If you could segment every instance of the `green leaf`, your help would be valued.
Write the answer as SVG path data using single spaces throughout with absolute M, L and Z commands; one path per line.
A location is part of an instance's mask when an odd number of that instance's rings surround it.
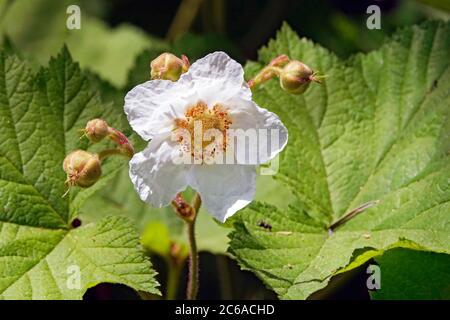
M 450 297 L 450 275 L 448 271 L 450 270 L 450 256 L 447 254 L 443 254 L 403 249 L 394 249 L 388 251 L 374 260 L 380 265 L 381 275 L 381 287 L 379 290 L 371 291 L 371 298 L 378 300 L 424 299 L 435 300 L 448 300 Z
M 90 83 L 73 60 L 65 47 L 56 58 L 51 59 L 48 68 L 41 68 L 37 74 L 32 73 L 24 62 L 12 55 L 0 52 L 0 254 L 0 297 L 45 299 L 52 298 L 81 298 L 86 289 L 100 282 L 113 282 L 122 283 L 139 290 L 156 293 L 154 275 L 150 263 L 139 248 L 137 235 L 126 219 L 110 218 L 72 230 L 71 223 L 85 199 L 102 186 L 127 162 L 122 159 L 106 160 L 102 165 L 103 175 L 99 182 L 89 189 L 74 188 L 68 197 L 63 198 L 66 177 L 61 165 L 65 155 L 78 148 L 94 151 L 85 140 L 80 140 L 78 129 L 83 128 L 88 120 L 100 116 L 114 126 L 120 123 L 121 113 L 111 104 L 102 104 L 98 93 L 90 89 Z M 67 287 L 68 268 L 75 263 L 81 270 L 81 288 L 74 290 Z
M 95 224 L 90 224 L 70 231 L 61 229 L 49 229 L 3 223 L 2 228 L 0 254 L 0 297 L 7 299 L 81 299 L 87 289 L 103 282 L 120 283 L 142 291 L 158 293 L 155 288 L 157 284 L 154 278 L 155 272 L 150 269 L 150 262 L 146 260 L 139 249 L 139 242 L 135 230 L 125 218 L 110 217 L 102 220 Z M 79 269 L 80 281 L 80 288 L 71 286 L 73 267 Z
M 297 36 L 286 24 L 276 38 L 260 51 L 260 62 L 248 64 L 247 71 L 251 75 L 279 54 L 287 54 L 293 59 L 299 59 L 316 70 L 329 75 L 323 85 L 314 85 L 302 96 L 289 95 L 281 90 L 277 81 L 272 80 L 254 91 L 254 98 L 259 104 L 278 114 L 289 130 L 288 146 L 281 156 L 280 170 L 276 178 L 292 188 L 298 200 L 287 209 L 256 203 L 242 213 L 234 225 L 235 231 L 231 234 L 230 252 L 236 256 L 242 267 L 253 271 L 283 299 L 307 298 L 310 294 L 326 286 L 331 276 L 342 270 L 356 267 L 385 250 L 399 246 L 450 254 L 450 160 L 450 124 L 449 117 L 450 89 L 448 85 L 450 78 L 450 24 L 441 22 L 426 23 L 399 31 L 380 50 L 364 55 L 359 54 L 346 61 L 341 60 L 327 50 Z M 379 205 L 371 206 L 330 234 L 329 227 L 341 217 L 370 201 L 379 201 Z M 272 231 L 259 227 L 261 221 L 271 225 Z

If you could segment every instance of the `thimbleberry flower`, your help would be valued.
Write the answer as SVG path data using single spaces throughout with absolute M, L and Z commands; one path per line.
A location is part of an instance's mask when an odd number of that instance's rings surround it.
M 259 107 L 252 99 L 252 94 L 244 79 L 244 72 L 241 65 L 222 52 L 215 52 L 195 62 L 177 81 L 163 80 L 151 80 L 137 86 L 126 94 L 124 108 L 131 126 L 144 140 L 149 141 L 148 145 L 142 152 L 136 153 L 130 162 L 130 177 L 141 199 L 155 207 L 160 207 L 170 204 L 179 192 L 190 186 L 200 194 L 204 206 L 208 212 L 222 222 L 252 201 L 255 193 L 256 166 L 272 159 L 285 147 L 288 137 L 287 129 L 275 114 Z M 235 147 L 234 137 L 239 137 L 237 129 L 246 132 L 253 130 L 258 136 L 258 143 L 244 143 L 244 148 Z M 206 161 L 218 156 L 227 157 L 225 163 Z M 210 129 L 219 134 L 208 139 L 205 135 Z M 193 161 L 179 163 L 180 154 Z M 198 129 L 200 130 L 201 143 L 195 143 Z M 259 138 L 263 132 L 267 132 L 266 139 Z M 233 136 L 230 132 L 237 132 Z

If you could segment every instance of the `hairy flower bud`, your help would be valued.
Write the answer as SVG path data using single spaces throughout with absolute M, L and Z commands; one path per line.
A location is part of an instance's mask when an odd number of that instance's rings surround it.
M 186 56 L 183 55 L 181 59 L 170 53 L 164 53 L 160 55 L 150 63 L 151 73 L 151 79 L 162 79 L 167 80 L 176 81 L 180 78 L 181 74 L 186 72 L 189 67 L 189 61 Z
M 92 186 L 94 183 L 98 181 L 101 175 L 101 164 L 99 158 L 97 154 L 92 154 L 88 152 L 81 150 L 75 150 L 65 157 L 63 164 L 63 168 L 67 175 L 67 179 L 66 183 L 70 186 L 74 185 L 85 188 Z
M 173 208 L 174 206 L 175 211 L 180 217 L 186 221 L 191 221 L 195 218 L 196 214 L 195 210 L 189 203 L 184 200 L 181 194 L 182 193 L 178 193 L 175 198 L 172 202 Z
M 280 77 L 280 84 L 284 91 L 295 94 L 300 94 L 304 93 L 309 86 L 310 82 L 315 80 L 314 76 L 314 72 L 306 65 L 301 62 L 296 60 L 292 60 L 284 66 L 281 72 Z
M 99 119 L 93 119 L 88 122 L 84 131 L 85 136 L 92 142 L 95 143 L 100 141 L 107 136 L 109 132 L 109 127 L 105 120 Z

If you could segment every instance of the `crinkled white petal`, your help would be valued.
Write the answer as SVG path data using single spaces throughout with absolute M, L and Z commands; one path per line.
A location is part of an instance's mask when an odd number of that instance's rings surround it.
M 216 103 L 220 103 L 233 97 L 240 97 L 243 99 L 251 100 L 251 92 L 244 80 L 244 71 L 242 67 L 239 63 L 232 59 L 225 52 L 214 52 L 198 60 L 190 66 L 188 72 L 182 75 L 179 81 L 181 83 L 192 83 L 200 99 L 206 103 L 211 107 Z
M 194 165 L 191 169 L 189 176 L 189 185 L 199 193 L 202 200 L 202 204 L 210 214 L 211 214 L 217 219 L 222 222 L 247 205 L 253 200 L 255 193 L 256 167 L 252 165 Z
M 234 123 L 230 128 L 235 132 L 234 145 L 234 149 L 237 163 L 244 164 L 262 164 L 274 158 L 277 154 L 283 150 L 287 143 L 288 139 L 288 131 L 276 114 L 260 107 L 252 101 L 236 98 L 232 98 L 225 105 L 230 106 L 229 111 Z
M 178 147 L 165 136 L 158 136 L 150 142 L 146 149 L 141 152 L 135 154 L 129 163 L 130 167 L 129 174 L 135 188 L 141 199 L 155 207 L 161 207 L 169 204 L 175 197 L 177 193 L 183 191 L 187 185 L 187 177 L 188 167 L 183 164 L 177 164 L 172 160 L 179 155 Z
M 192 84 L 186 83 L 174 82 L 167 80 L 151 80 L 137 86 L 130 90 L 125 97 L 125 102 L 124 109 L 131 126 L 143 139 L 148 141 L 157 135 L 170 131 L 173 127 L 173 119 L 183 116 L 185 105 L 191 101 L 196 101 L 197 97 Z

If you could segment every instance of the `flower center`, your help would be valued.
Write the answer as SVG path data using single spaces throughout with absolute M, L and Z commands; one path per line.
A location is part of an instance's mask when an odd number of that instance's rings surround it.
M 225 151 L 227 146 L 226 131 L 232 123 L 231 117 L 229 115 L 226 108 L 219 104 L 215 104 L 211 109 L 202 101 L 200 101 L 196 104 L 188 107 L 185 112 L 185 119 L 175 119 L 175 129 L 185 129 L 189 133 L 190 141 L 186 141 L 186 136 L 182 134 L 178 135 L 177 140 L 183 146 L 189 145 L 192 156 L 194 156 L 195 139 L 198 139 L 197 144 L 201 141 L 201 146 L 203 150 L 212 143 L 216 144 L 209 150 L 213 153 L 221 150 Z M 221 139 L 216 139 L 216 134 L 209 135 L 207 131 L 212 129 L 213 130 L 221 135 Z M 206 133 L 208 136 L 204 137 Z

